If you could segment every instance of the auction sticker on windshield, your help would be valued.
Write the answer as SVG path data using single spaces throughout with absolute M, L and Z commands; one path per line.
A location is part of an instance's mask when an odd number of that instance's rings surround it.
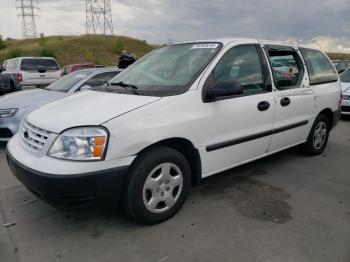
M 220 45 L 216 43 L 202 43 L 200 44 L 195 44 L 190 48 L 193 49 L 215 49 Z

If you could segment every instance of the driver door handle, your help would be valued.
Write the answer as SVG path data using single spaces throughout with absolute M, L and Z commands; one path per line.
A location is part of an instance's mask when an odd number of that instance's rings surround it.
M 281 99 L 280 102 L 281 106 L 285 107 L 289 105 L 290 105 L 291 101 L 288 97 L 285 97 Z

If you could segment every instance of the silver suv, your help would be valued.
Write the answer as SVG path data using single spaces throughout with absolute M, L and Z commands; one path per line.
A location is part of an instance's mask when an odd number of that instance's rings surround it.
M 16 91 L 20 90 L 25 86 L 37 86 L 35 87 L 47 86 L 61 77 L 60 67 L 58 63 L 54 58 L 48 57 L 21 57 L 4 61 L 4 66 L 5 70 L 2 74 L 9 76 L 10 78 L 11 91 Z

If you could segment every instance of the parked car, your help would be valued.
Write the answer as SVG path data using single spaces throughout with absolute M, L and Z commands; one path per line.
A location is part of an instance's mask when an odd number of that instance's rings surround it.
M 348 69 L 340 75 L 341 84 L 342 88 L 342 94 L 341 109 L 341 113 L 345 115 L 350 115 L 350 69 Z
M 13 173 L 31 190 L 55 206 L 64 207 L 116 207 L 120 202 L 128 214 L 141 223 L 155 224 L 171 217 L 179 210 L 185 201 L 191 187 L 201 179 L 234 167 L 300 144 L 306 153 L 312 155 L 321 154 L 326 146 L 330 131 L 339 120 L 340 83 L 338 75 L 326 54 L 316 49 L 245 39 L 225 39 L 211 41 L 189 42 L 167 46 L 153 51 L 112 79 L 109 86 L 99 91 L 87 91 L 53 102 L 31 112 L 22 123 L 21 130 L 8 144 L 7 151 L 9 165 Z M 270 59 L 275 58 L 293 60 L 297 68 L 293 78 L 275 74 Z
M 94 69 L 87 69 L 75 72 L 63 77 L 50 85 L 45 89 L 35 89 L 12 93 L 0 98 L 0 141 L 8 141 L 18 131 L 20 123 L 24 117 L 26 117 L 32 110 L 50 102 L 61 98 L 69 96 L 77 92 L 86 90 L 102 86 L 108 81 L 119 73 L 122 69 L 114 68 Z
M 11 92 L 12 90 L 11 82 L 10 81 L 10 77 L 7 75 L 1 73 L 5 71 L 5 68 L 1 66 L 0 67 L 0 95 L 2 95 L 7 92 Z
M 332 61 L 338 73 L 340 74 L 342 73 L 349 68 L 350 68 L 350 60 L 334 60 Z
M 46 86 L 52 83 L 61 77 L 60 67 L 58 63 L 54 58 L 46 57 L 21 57 L 8 60 L 4 61 L 5 69 L 4 74 L 11 78 L 10 83 L 12 87 L 12 91 L 17 91 L 22 90 L 22 87 L 27 86 L 32 86 L 41 87 Z
M 74 64 L 68 65 L 63 67 L 62 72 L 62 76 L 66 75 L 73 72 L 84 69 L 93 68 L 97 67 L 96 66 L 95 64 L 91 63 L 86 63 L 82 64 Z

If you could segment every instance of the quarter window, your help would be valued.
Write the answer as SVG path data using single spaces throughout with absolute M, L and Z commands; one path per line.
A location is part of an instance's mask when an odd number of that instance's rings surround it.
M 310 49 L 304 48 L 300 48 L 302 54 L 304 58 L 307 68 L 310 80 L 310 84 L 312 85 L 338 81 L 338 76 L 333 66 L 328 58 L 321 52 L 317 50 Z
M 219 83 L 227 83 L 225 88 L 229 88 L 235 85 L 230 85 L 230 83 L 239 82 L 243 85 L 243 89 L 242 93 L 237 95 L 244 95 L 260 93 L 264 91 L 264 86 L 263 75 L 260 61 L 258 51 L 254 45 L 245 45 L 239 46 L 233 48 L 226 53 L 218 63 L 213 71 L 214 83 L 214 87 Z

